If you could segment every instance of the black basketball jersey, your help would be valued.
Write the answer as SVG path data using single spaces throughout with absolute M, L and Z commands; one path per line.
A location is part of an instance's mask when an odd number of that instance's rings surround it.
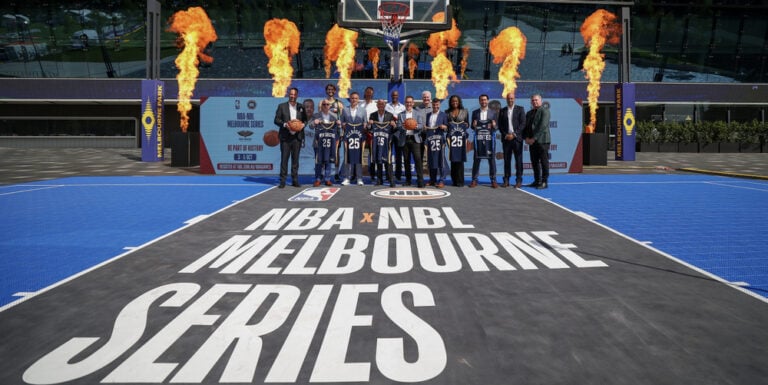
M 372 143 L 371 147 L 372 157 L 372 161 L 376 163 L 389 163 L 391 151 L 391 127 L 389 122 L 382 123 L 374 122 L 371 128 L 372 132 Z
M 448 129 L 448 137 L 449 159 L 450 162 L 465 162 L 467 159 L 467 153 L 468 123 L 464 122 L 459 123 L 451 122 Z
M 427 129 L 425 132 L 425 144 L 427 147 L 427 159 L 429 169 L 440 168 L 442 165 L 443 157 L 446 140 L 444 131 L 439 129 Z
M 336 156 L 337 134 L 337 129 L 335 121 L 334 123 L 322 123 L 317 126 L 315 130 L 315 140 L 317 149 L 316 154 L 316 163 L 335 162 Z
M 475 158 L 482 159 L 493 159 L 495 152 L 495 132 L 490 127 L 491 120 L 486 120 L 484 121 L 479 121 L 476 129 L 475 130 L 475 135 L 474 148 Z
M 346 152 L 345 163 L 352 164 L 362 164 L 362 151 L 365 140 L 365 134 L 363 130 L 363 124 L 361 123 L 354 124 L 350 123 L 346 123 L 346 128 L 344 136 L 344 144 L 346 148 Z

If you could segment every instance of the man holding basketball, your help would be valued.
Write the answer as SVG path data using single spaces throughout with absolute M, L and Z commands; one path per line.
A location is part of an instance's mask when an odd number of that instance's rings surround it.
M 285 188 L 288 168 L 288 159 L 291 158 L 291 175 L 293 187 L 301 187 L 298 177 L 300 150 L 304 141 L 304 135 L 303 128 L 307 120 L 306 112 L 302 104 L 297 103 L 298 93 L 298 89 L 294 87 L 289 90 L 288 97 L 288 101 L 278 105 L 274 121 L 274 124 L 279 127 L 280 149 L 281 153 L 280 174 L 280 179 L 279 188 Z

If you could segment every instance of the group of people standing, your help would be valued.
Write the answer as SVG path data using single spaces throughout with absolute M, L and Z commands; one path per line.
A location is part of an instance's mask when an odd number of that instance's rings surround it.
M 314 132 L 312 143 L 315 154 L 315 175 L 314 186 L 353 183 L 363 185 L 363 160 L 368 148 L 369 174 L 374 185 L 382 185 L 387 181 L 392 188 L 401 180 L 404 186 L 412 186 L 414 170 L 417 187 L 433 186 L 440 188 L 445 186 L 448 171 L 453 186 L 464 187 L 464 164 L 469 153 L 474 152 L 470 188 L 477 187 L 481 163 L 487 159 L 492 188 L 500 187 L 496 180 L 496 134 L 500 135 L 503 153 L 504 172 L 501 187 L 522 188 L 523 166 L 523 143 L 528 144 L 534 180 L 528 187 L 543 189 L 548 188 L 550 133 L 549 129 L 550 111 L 542 105 L 541 94 L 531 95 L 531 109 L 526 113 L 523 107 L 515 104 L 515 95 L 510 93 L 506 97 L 507 105 L 497 111 L 489 107 L 489 95 L 480 95 L 478 99 L 480 107 L 469 114 L 458 95 L 449 96 L 447 110 L 441 111 L 441 99 L 432 99 L 430 91 L 423 91 L 419 105 L 411 95 L 401 103 L 398 89 L 391 91 L 389 101 L 373 98 L 374 90 L 370 87 L 366 88 L 362 100 L 357 92 L 349 93 L 349 104 L 345 105 L 335 96 L 336 88 L 332 83 L 325 87 L 326 95 L 320 102 L 319 111 L 314 112 L 314 102 L 310 99 L 298 103 L 298 89 L 289 89 L 288 101 L 278 106 L 274 122 L 279 128 L 281 159 L 279 188 L 285 187 L 290 159 L 292 183 L 298 187 L 298 162 L 300 149 L 304 144 L 305 132 L 290 130 L 289 121 L 299 119 Z M 422 167 L 426 158 L 430 180 L 426 184 Z M 514 156 L 514 176 L 511 168 Z

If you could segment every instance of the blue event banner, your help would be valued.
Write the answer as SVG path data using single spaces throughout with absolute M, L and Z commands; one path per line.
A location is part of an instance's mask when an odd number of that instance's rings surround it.
M 164 82 L 156 80 L 142 80 L 142 101 L 141 106 L 142 110 L 141 121 L 142 131 L 141 129 L 142 161 L 149 162 L 164 161 L 164 155 L 163 131 L 164 127 Z
M 615 86 L 616 120 L 617 133 L 616 133 L 615 160 L 631 161 L 635 161 L 636 130 L 634 129 L 636 121 L 635 116 L 635 85 L 632 83 L 622 83 Z

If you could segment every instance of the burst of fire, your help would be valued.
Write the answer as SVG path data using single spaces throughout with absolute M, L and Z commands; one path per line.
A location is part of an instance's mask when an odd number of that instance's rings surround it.
M 292 56 L 298 53 L 300 42 L 300 33 L 296 25 L 292 22 L 286 19 L 271 19 L 264 24 L 264 36 L 266 43 L 264 50 L 269 59 L 268 66 L 269 73 L 273 76 L 273 80 L 272 97 L 284 97 L 291 82 L 293 72 L 293 68 L 291 64 Z
M 499 35 L 490 41 L 489 45 L 489 49 L 494 58 L 493 63 L 498 64 L 503 63 L 498 75 L 500 81 L 504 86 L 501 97 L 505 98 L 510 93 L 514 94 L 517 87 L 516 79 L 520 77 L 518 69 L 521 60 L 525 58 L 526 44 L 527 40 L 524 34 L 516 27 L 508 27 L 502 31 Z
M 189 121 L 188 113 L 192 107 L 190 100 L 193 94 L 199 74 L 198 65 L 201 60 L 210 64 L 214 59 L 202 51 L 211 43 L 217 40 L 217 35 L 205 11 L 199 7 L 192 7 L 185 11 L 176 12 L 169 21 L 170 25 L 167 31 L 179 33 L 179 44 L 183 45 L 182 51 L 174 61 L 179 71 L 176 77 L 178 84 L 178 102 L 177 109 L 180 114 L 180 125 L 182 132 L 187 132 Z
M 355 65 L 355 49 L 357 46 L 358 33 L 353 31 L 342 28 L 335 24 L 328 32 L 326 36 L 326 44 L 324 49 L 326 78 L 330 78 L 331 74 L 331 62 L 336 60 L 336 66 L 340 75 L 338 85 L 340 97 L 348 97 L 348 91 L 351 87 L 350 77 Z
M 427 43 L 430 47 L 429 55 L 433 57 L 432 66 L 432 80 L 436 90 L 436 98 L 443 99 L 447 96 L 447 87 L 450 82 L 458 82 L 453 66 L 446 54 L 447 48 L 456 48 L 462 32 L 457 28 L 455 20 L 452 20 L 452 26 L 450 30 L 430 34 Z M 444 20 L 445 16 L 444 12 L 440 12 L 433 15 L 433 21 L 440 22 Z
M 378 78 L 378 68 L 380 56 L 380 52 L 379 48 L 375 47 L 373 47 L 368 50 L 368 57 L 372 64 L 374 80 Z
M 461 73 L 460 79 L 465 79 L 465 73 L 467 66 L 470 49 L 469 45 L 462 48 Z
M 605 67 L 604 56 L 600 51 L 607 42 L 610 44 L 618 44 L 621 33 L 621 25 L 616 22 L 616 15 L 604 10 L 599 9 L 587 18 L 581 26 L 581 34 L 584 40 L 585 44 L 589 46 L 589 52 L 584 62 L 583 67 L 585 74 L 585 78 L 589 80 L 588 89 L 588 99 L 590 111 L 590 122 L 585 129 L 587 133 L 593 133 L 595 129 L 598 100 L 600 89 L 600 80 Z
M 418 64 L 417 59 L 419 55 L 419 49 L 417 45 L 411 42 L 408 47 L 409 64 L 409 68 L 410 78 L 414 79 L 416 68 L 417 70 Z

